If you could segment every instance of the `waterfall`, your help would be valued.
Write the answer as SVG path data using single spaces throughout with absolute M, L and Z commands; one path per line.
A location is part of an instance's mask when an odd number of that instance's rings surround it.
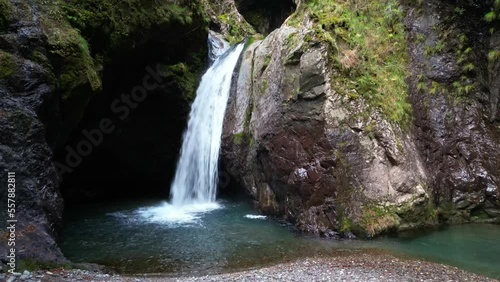
M 198 88 L 196 97 L 191 109 L 187 130 L 184 134 L 181 152 L 174 180 L 171 187 L 171 203 L 176 206 L 211 203 L 215 201 L 218 176 L 218 162 L 224 118 L 231 85 L 232 75 L 245 44 L 239 44 L 227 51 L 217 59 L 204 75 Z
M 229 48 L 229 43 L 224 40 L 221 35 L 213 31 L 209 30 L 208 40 L 208 46 L 209 62 L 211 66 L 221 55 L 223 55 Z

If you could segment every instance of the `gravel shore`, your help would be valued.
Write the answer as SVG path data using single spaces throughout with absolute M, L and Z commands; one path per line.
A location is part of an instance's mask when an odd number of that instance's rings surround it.
M 111 282 L 170 281 L 188 282 L 195 281 L 317 281 L 399 281 L 475 281 L 500 281 L 470 273 L 454 267 L 423 261 L 399 257 L 389 254 L 377 252 L 364 251 L 362 252 L 350 253 L 343 256 L 311 258 L 302 259 L 294 262 L 278 264 L 273 266 L 230 273 L 197 277 L 167 277 L 161 274 L 144 276 L 128 276 L 112 275 L 79 270 L 54 270 L 50 272 L 31 272 L 28 279 L 17 278 L 11 281 L 48 281 L 52 282 L 67 281 L 107 281 Z

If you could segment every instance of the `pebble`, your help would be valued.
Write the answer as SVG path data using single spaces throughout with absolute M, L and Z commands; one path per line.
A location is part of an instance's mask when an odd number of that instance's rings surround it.
M 355 281 L 385 282 L 418 281 L 429 282 L 433 281 L 444 282 L 464 281 L 485 282 L 499 281 L 461 270 L 454 267 L 428 262 L 396 257 L 390 254 L 373 251 L 366 251 L 353 253 L 343 253 L 330 257 L 320 257 L 301 259 L 294 262 L 289 262 L 261 268 L 237 272 L 214 275 L 208 275 L 197 277 L 174 277 L 170 276 L 164 277 L 162 275 L 131 277 L 79 270 L 58 270 L 54 273 L 49 271 L 44 272 L 36 271 L 31 273 L 25 271 L 21 278 L 27 276 L 28 282 L 35 281 L 29 277 L 37 277 L 36 282 L 41 281 L 45 274 L 50 275 L 42 281 L 59 282 L 81 281 L 110 282 L 134 282 L 145 281 L 159 282 L 168 281 L 172 282 L 237 281 L 288 281 L 292 282 Z M 8 276 L 8 282 L 16 281 L 16 276 Z M 0 281 L 4 281 L 0 275 Z

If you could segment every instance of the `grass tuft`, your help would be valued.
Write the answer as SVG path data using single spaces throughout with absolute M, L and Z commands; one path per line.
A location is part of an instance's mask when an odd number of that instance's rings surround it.
M 337 52 L 332 58 L 333 63 L 340 74 L 335 80 L 343 79 L 340 83 L 335 84 L 338 92 L 346 94 L 350 97 L 362 96 L 373 106 L 379 109 L 387 119 L 404 127 L 410 124 L 412 117 L 412 108 L 407 98 L 408 87 L 406 82 L 408 62 L 402 9 L 396 0 L 375 1 L 365 0 L 310 0 L 305 2 L 306 9 L 316 23 L 315 36 L 325 42 L 329 43 Z

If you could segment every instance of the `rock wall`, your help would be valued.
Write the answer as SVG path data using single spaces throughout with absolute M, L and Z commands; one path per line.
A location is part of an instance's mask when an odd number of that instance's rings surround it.
M 363 99 L 352 100 L 336 92 L 332 86 L 336 79 L 328 62 L 332 49 L 322 42 L 307 39 L 315 30 L 306 27 L 313 23 L 307 23 L 299 29 L 284 26 L 272 33 L 265 40 L 252 43 L 244 53 L 236 87 L 230 102 L 223 135 L 223 157 L 228 169 L 238 180 L 253 198 L 257 207 L 267 214 L 282 216 L 296 225 L 300 231 L 332 237 L 340 233 L 350 237 L 351 232 L 371 236 L 390 229 L 399 230 L 434 224 L 436 219 L 431 207 L 425 170 L 421 162 L 411 135 L 402 131 L 399 127 L 384 120 L 376 110 L 369 107 Z M 361 118 L 359 113 L 364 113 L 370 118 Z
M 414 130 L 419 151 L 429 172 L 430 185 L 432 188 L 434 201 L 441 209 L 442 220 L 454 223 L 473 222 L 499 222 L 500 208 L 500 154 L 499 85 L 500 81 L 499 60 L 494 55 L 498 50 L 499 26 L 498 22 L 487 23 L 484 16 L 493 9 L 493 1 L 458 1 L 454 3 L 446 1 L 431 1 L 417 5 L 413 3 L 406 3 L 406 24 L 408 31 L 411 76 L 409 96 L 413 105 L 415 117 Z
M 17 210 L 16 217 L 18 221 L 16 228 L 18 258 L 29 258 L 37 260 L 47 260 L 61 263 L 65 261 L 55 242 L 62 225 L 63 202 L 58 189 L 59 185 L 57 173 L 51 161 L 52 151 L 46 140 L 45 128 L 38 114 L 59 108 L 60 104 L 54 97 L 56 90 L 54 75 L 47 67 L 49 52 L 57 55 L 57 50 L 75 48 L 75 56 L 85 60 L 85 50 L 79 51 L 76 41 L 58 43 L 54 41 L 50 43 L 49 35 L 44 32 L 40 17 L 41 11 L 38 5 L 24 5 L 18 2 L 12 3 L 7 1 L 3 3 L 9 8 L 1 12 L 9 11 L 6 23 L 1 31 L 0 38 L 1 57 L 0 90 L 1 99 L 0 106 L 1 145 L 0 149 L 2 174 L 6 177 L 5 171 L 16 172 L 16 192 Z M 5 186 L 0 189 L 1 199 L 2 216 L 6 216 L 7 190 Z M 6 259 L 8 246 L 5 240 L 6 236 L 2 235 L 0 250 L 2 260 Z M 84 81 L 80 84 L 92 89 L 89 82 Z M 2 232 L 6 231 L 5 226 L 6 220 L 2 219 Z M 95 76 L 95 72 L 89 71 L 89 77 Z M 56 102 L 46 106 L 45 101 Z M 95 86 L 100 87 L 98 81 Z

